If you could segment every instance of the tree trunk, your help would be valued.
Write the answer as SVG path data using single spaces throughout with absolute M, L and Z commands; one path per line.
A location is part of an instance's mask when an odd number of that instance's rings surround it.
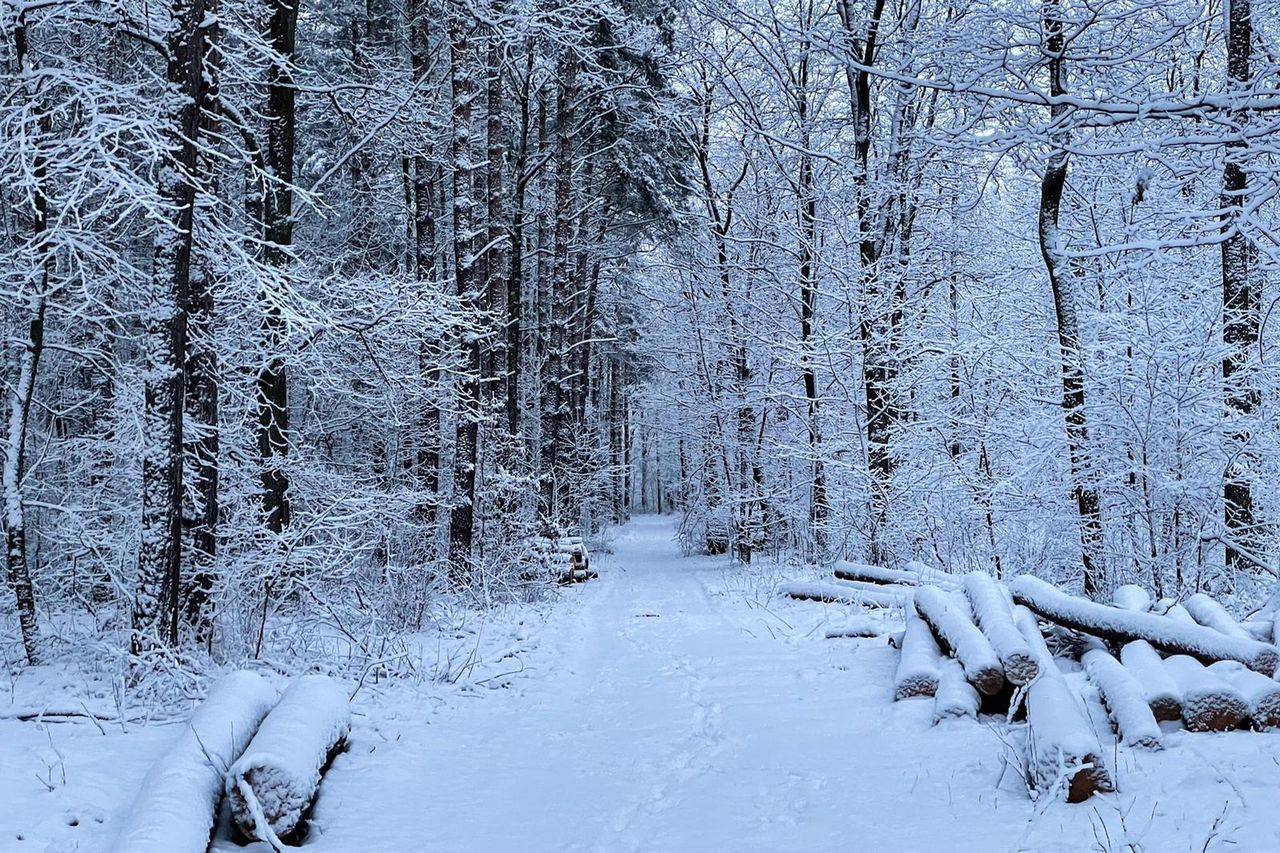
M 281 59 L 268 67 L 265 118 L 267 123 L 266 176 L 264 194 L 264 237 L 263 260 L 286 278 L 292 244 L 294 159 L 296 137 L 295 88 L 292 73 L 299 0 L 271 0 L 267 38 Z M 290 520 L 289 484 L 283 465 L 289 450 L 289 407 L 286 363 L 280 352 L 284 338 L 284 323 L 278 300 L 263 292 L 261 330 L 266 358 L 257 378 L 258 410 L 258 450 L 262 467 L 263 509 L 267 528 L 278 535 Z
M 183 307 L 188 304 L 200 104 L 204 101 L 206 30 L 202 25 L 207 12 L 204 0 L 175 0 L 167 43 L 169 58 L 165 75 L 172 93 L 163 113 L 167 143 L 165 167 L 160 170 L 159 194 L 169 214 L 168 227 L 155 236 L 151 301 L 145 314 L 146 334 L 143 425 L 141 541 L 138 559 L 138 585 L 133 609 L 131 651 L 136 655 L 154 648 L 159 642 L 177 643 L 181 575 L 184 388 L 188 320 Z
M 1068 106 L 1057 102 L 1050 109 L 1055 128 L 1050 137 L 1055 147 L 1046 165 L 1042 181 L 1039 211 L 1039 241 L 1054 301 L 1060 356 L 1062 399 L 1074 496 L 1079 516 L 1079 528 L 1086 597 L 1094 598 L 1102 589 L 1101 567 L 1098 562 L 1102 533 L 1099 495 L 1088 474 L 1087 458 L 1089 435 L 1085 407 L 1085 390 L 1078 307 L 1074 292 L 1077 275 L 1070 267 L 1059 225 L 1059 212 L 1068 170 L 1070 131 L 1062 122 Z M 1047 56 L 1051 96 L 1060 97 L 1067 93 L 1063 57 L 1065 44 L 1058 0 L 1046 0 L 1044 7 L 1045 51 Z
M 1223 483 L 1224 521 L 1230 540 L 1225 551 L 1229 569 L 1251 564 L 1233 544 L 1238 543 L 1247 550 L 1255 551 L 1256 536 L 1250 475 L 1252 419 L 1260 403 L 1260 391 L 1248 375 L 1251 352 L 1259 340 L 1260 289 L 1254 275 L 1258 252 L 1245 234 L 1242 214 L 1248 183 L 1241 159 L 1247 155 L 1247 144 L 1242 138 L 1227 143 L 1221 197 L 1222 219 L 1225 236 L 1221 244 L 1223 323 L 1222 339 L 1227 352 L 1222 369 L 1225 388 L 1225 416 L 1231 425 L 1228 440 L 1230 450 Z M 1250 56 L 1252 48 L 1251 0 L 1231 0 L 1228 5 L 1226 36 L 1227 72 L 1234 94 L 1243 98 L 1250 79 Z M 1232 111 L 1232 124 L 1242 128 L 1248 117 L 1245 109 Z
M 219 366 L 214 338 L 215 329 L 214 281 L 216 266 L 206 255 L 191 273 L 187 304 L 182 307 L 188 317 L 190 341 L 185 366 L 185 403 L 190 424 L 191 439 L 183 449 L 190 468 L 195 500 L 188 520 L 192 533 L 192 569 L 183 609 L 188 623 L 195 628 L 198 642 L 206 643 L 211 639 L 213 624 L 212 602 L 219 516 Z M 220 90 L 221 52 L 211 50 L 199 130 L 204 134 L 214 134 L 218 120 Z M 219 24 L 206 27 L 206 36 L 211 46 L 218 44 Z M 203 157 L 199 162 L 202 171 L 217 176 L 216 167 Z M 217 18 L 217 0 L 206 0 L 207 13 Z M 213 176 L 210 194 L 217 195 L 217 179 Z
M 452 166 L 454 275 L 457 294 L 462 301 L 467 318 L 478 323 L 483 308 L 481 290 L 486 283 L 475 280 L 474 235 L 474 169 L 470 158 L 473 87 L 469 33 L 471 22 L 467 9 L 460 3 L 451 3 L 447 22 L 450 44 L 452 111 Z M 449 536 L 450 546 L 450 565 L 456 580 L 466 579 L 472 553 L 480 396 L 481 342 L 477 330 L 460 329 L 460 338 L 466 355 L 455 434 L 454 495 L 451 505 Z
M 545 390 L 542 412 L 542 493 L 544 518 L 557 524 L 561 512 L 559 483 L 556 474 L 559 469 L 565 417 L 564 354 L 568 333 L 570 290 L 570 262 L 573 221 L 573 141 L 574 101 L 577 96 L 577 60 L 567 53 L 558 63 L 560 87 L 557 97 L 556 114 L 557 143 L 554 198 L 554 235 L 553 266 L 549 283 L 548 299 L 552 305 L 543 383 Z
M 37 293 L 32 299 L 27 341 L 19 363 L 17 380 L 11 392 L 3 471 L 3 483 L 6 539 L 5 556 L 7 581 L 14 593 L 25 656 L 31 666 L 39 665 L 42 659 L 41 639 L 32 578 L 27 553 L 26 523 L 23 502 L 23 481 L 25 474 L 25 448 L 39 362 L 43 347 L 44 321 L 52 258 L 41 243 L 48 227 L 49 201 L 46 193 L 47 165 L 45 157 L 37 146 L 32 171 L 35 182 L 31 228 L 32 245 L 40 255 L 33 272 L 37 277 Z M 28 34 L 24 12 L 19 12 L 13 34 L 15 63 L 21 75 L 31 68 L 27 54 Z M 40 136 L 48 135 L 51 126 L 47 111 L 37 102 L 33 107 Z M 26 95 L 34 99 L 39 97 L 36 92 L 29 90 Z

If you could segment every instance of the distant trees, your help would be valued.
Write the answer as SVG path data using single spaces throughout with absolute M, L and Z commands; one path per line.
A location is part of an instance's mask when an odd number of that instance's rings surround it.
M 1248 4 L 1232 4 L 1228 16 L 1204 16 L 1173 4 L 1136 3 L 1101 17 L 1071 0 L 1035 6 L 841 2 L 822 15 L 747 1 L 696 3 L 689 13 L 685 84 L 693 101 L 695 221 L 655 266 L 655 293 L 668 310 L 647 333 L 681 356 L 665 376 L 667 471 L 681 482 L 690 544 L 707 525 L 718 526 L 722 494 L 751 506 L 757 493 L 772 511 L 750 536 L 772 548 L 800 547 L 826 532 L 832 554 L 888 562 L 912 559 L 995 568 L 1033 564 L 1080 577 L 1090 595 L 1132 578 L 1168 591 L 1193 586 L 1254 587 L 1277 542 L 1265 519 L 1278 496 L 1258 479 L 1280 459 L 1259 436 L 1275 390 L 1257 365 L 1269 342 L 1258 312 L 1270 277 L 1255 230 L 1274 218 L 1263 159 L 1273 154 L 1277 102 L 1263 92 L 1271 78 L 1248 63 L 1258 48 Z M 749 492 L 719 449 L 745 447 L 758 468 Z M 788 203 L 813 166 L 813 209 Z M 787 258 L 806 284 L 784 299 Z M 731 405 L 745 398 L 747 417 L 733 421 Z M 664 279 L 673 266 L 680 276 L 675 292 Z M 1105 59 L 1125 43 L 1124 61 Z M 794 376 L 802 393 L 783 392 Z

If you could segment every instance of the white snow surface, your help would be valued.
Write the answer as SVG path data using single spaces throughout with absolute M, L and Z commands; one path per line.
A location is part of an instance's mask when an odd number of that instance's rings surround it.
M 1184 607 L 1196 622 L 1224 634 L 1246 640 L 1254 640 L 1254 637 L 1247 632 L 1222 605 L 1204 593 L 1195 593 L 1184 602 Z
M 354 723 L 348 748 L 325 774 L 304 853 L 536 853 L 605 851 L 795 853 L 860 850 L 893 853 L 1097 853 L 1101 836 L 1116 850 L 1240 852 L 1280 850 L 1280 809 L 1274 808 L 1280 733 L 1191 734 L 1170 723 L 1160 753 L 1115 746 L 1106 720 L 1095 725 L 1120 790 L 1076 805 L 1030 801 L 1019 773 L 1024 727 L 987 716 L 933 727 L 930 700 L 891 701 L 898 654 L 883 638 L 826 640 L 823 631 L 861 608 L 777 599 L 773 592 L 782 570 L 763 559 L 745 568 L 722 557 L 681 557 L 670 518 L 641 518 L 614 534 L 615 554 L 592 554 L 600 579 L 564 588 L 551 604 L 523 605 L 484 617 L 484 627 L 457 644 L 481 663 L 469 674 L 364 684 L 353 701 Z M 41 668 L 0 680 L 0 850 L 6 853 L 103 853 L 150 765 L 174 741 L 179 725 L 21 721 L 5 716 L 12 708 L 110 706 L 112 695 L 82 674 Z M 215 853 L 247 852 L 224 838 L 220 829 Z M 436 659 L 436 635 L 421 648 L 426 662 Z M 1070 671 L 1063 676 L 1075 688 L 1084 675 Z
M 976 689 L 969 683 L 961 666 L 955 659 L 948 658 L 940 661 L 938 682 L 933 705 L 933 717 L 935 724 L 947 719 L 975 718 L 980 708 L 980 696 Z
M 1152 603 L 1152 596 L 1146 588 L 1136 584 L 1125 584 L 1116 588 L 1112 600 L 1117 607 L 1138 612 L 1146 612 L 1150 610 Z

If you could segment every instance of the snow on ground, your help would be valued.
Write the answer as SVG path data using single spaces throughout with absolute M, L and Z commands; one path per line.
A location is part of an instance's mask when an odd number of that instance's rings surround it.
M 931 700 L 890 701 L 896 654 L 882 638 L 826 640 L 825 628 L 845 621 L 851 608 L 777 599 L 777 567 L 730 567 L 723 558 L 681 558 L 669 519 L 642 517 L 618 533 L 614 555 L 596 555 L 601 579 L 567 589 L 554 606 L 503 621 L 456 683 L 399 681 L 361 687 L 351 742 L 327 775 L 304 849 L 318 853 L 380 853 L 384 851 L 1160 851 L 1268 851 L 1280 849 L 1280 733 L 1187 734 L 1166 725 L 1165 750 L 1153 753 L 1110 747 L 1119 793 L 1076 805 L 1031 803 L 1017 766 L 1021 733 L 992 718 L 931 726 Z M 173 726 L 97 728 L 83 723 L 36 724 L 0 719 L 0 851 L 97 851 L 155 754 L 172 736 Z M 238 849 L 220 840 L 218 851 Z

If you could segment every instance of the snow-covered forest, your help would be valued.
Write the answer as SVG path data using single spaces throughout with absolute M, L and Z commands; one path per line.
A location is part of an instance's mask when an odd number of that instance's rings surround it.
M 716 576 L 709 595 L 747 601 L 731 618 L 754 619 L 777 592 L 858 611 L 847 636 L 892 636 L 906 662 L 964 717 L 990 641 L 998 689 L 1060 689 L 1034 673 L 1061 659 L 1063 633 L 1105 700 L 1151 668 L 1200 684 L 1200 659 L 1253 702 L 1257 684 L 1231 667 L 1274 670 L 1274 627 L 1280 576 L 1279 316 L 1280 1 L 1271 0 L 269 0 L 0 0 L 0 306 L 5 588 L 0 600 L 1 719 L 24 731 L 53 707 L 70 726 L 185 718 L 189 699 L 209 694 L 207 720 L 239 719 L 236 739 L 207 745 L 193 717 L 188 752 L 243 769 L 227 796 L 245 834 L 280 847 L 271 808 L 235 798 L 263 771 L 301 780 L 280 838 L 295 832 L 335 749 L 369 736 L 315 670 L 346 683 L 345 695 L 509 685 L 523 646 L 649 560 L 652 548 Z M 312 737 L 284 769 L 251 765 L 290 726 L 270 724 L 293 702 Z M 685 600 L 630 581 L 637 603 L 586 610 L 605 622 Z M 242 667 L 294 682 L 283 694 L 244 676 L 220 695 L 213 679 Z M 1210 814 L 1193 848 L 1231 836 Z M 259 699 L 218 715 L 227 691 Z M 1255 701 L 1235 719 L 1264 725 Z

